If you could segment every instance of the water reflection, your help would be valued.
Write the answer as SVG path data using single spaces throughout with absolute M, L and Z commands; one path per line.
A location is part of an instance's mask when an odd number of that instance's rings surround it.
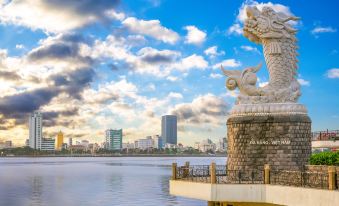
M 35 176 L 31 178 L 30 179 L 30 188 L 32 188 L 31 202 L 30 205 L 33 206 L 41 206 L 42 204 L 42 198 L 43 184 L 43 180 L 41 176 Z
M 205 206 L 207 202 L 176 197 L 169 195 L 169 180 L 171 172 L 170 163 L 175 162 L 182 164 L 187 160 L 194 164 L 209 164 L 212 160 L 219 164 L 225 163 L 225 158 L 217 158 L 212 158 L 101 158 L 16 158 L 0 159 L 0 205 L 21 206 L 21 205 L 40 206 L 93 206 L 126 206 L 137 205 L 156 206 L 160 205 L 171 206 Z

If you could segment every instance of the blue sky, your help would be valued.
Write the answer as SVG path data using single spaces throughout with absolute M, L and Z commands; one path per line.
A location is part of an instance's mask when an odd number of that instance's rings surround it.
M 240 1 L 176 1 L 172 0 L 86 1 L 58 1 L 38 0 L 33 2 L 0 0 L 0 139 L 12 139 L 16 144 L 23 144 L 28 135 L 27 122 L 29 113 L 35 110 L 44 111 L 44 136 L 54 136 L 61 129 L 66 136 L 98 142 L 102 142 L 105 128 L 124 128 L 124 141 L 130 142 L 148 135 L 160 134 L 161 115 L 173 113 L 179 116 L 179 142 L 190 144 L 208 138 L 215 140 L 226 135 L 226 121 L 227 113 L 235 101 L 236 92 L 227 91 L 225 87 L 225 79 L 218 68 L 221 63 L 228 69 L 240 69 L 263 62 L 262 48 L 242 36 L 243 9 L 247 5 L 270 6 L 277 11 L 302 17 L 301 21 L 294 25 L 299 31 L 297 35 L 299 47 L 299 81 L 302 86 L 302 95 L 299 101 L 307 106 L 313 123 L 312 130 L 338 129 L 339 123 L 339 54 L 337 9 L 338 3 L 331 1 Z M 258 74 L 260 86 L 269 80 L 265 65 Z

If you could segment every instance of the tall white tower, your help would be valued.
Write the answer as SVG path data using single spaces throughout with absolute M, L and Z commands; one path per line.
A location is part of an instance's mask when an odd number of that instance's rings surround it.
M 39 112 L 35 112 L 31 114 L 29 118 L 29 146 L 34 149 L 41 149 L 42 137 L 42 114 Z

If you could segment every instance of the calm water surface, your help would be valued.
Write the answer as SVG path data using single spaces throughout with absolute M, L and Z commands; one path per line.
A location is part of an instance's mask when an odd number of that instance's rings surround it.
M 225 164 L 227 158 L 223 157 L 118 157 L 96 158 L 87 157 L 66 157 L 64 158 L 6 158 L 0 159 L 0 206 L 7 206 L 93 206 L 113 206 L 117 205 L 126 206 L 138 205 L 153 206 L 205 206 L 206 202 L 202 201 L 171 196 L 169 194 L 169 181 L 171 173 L 171 163 L 174 162 L 183 165 L 185 161 L 189 161 L 193 164 L 209 164 L 213 161 L 219 164 Z

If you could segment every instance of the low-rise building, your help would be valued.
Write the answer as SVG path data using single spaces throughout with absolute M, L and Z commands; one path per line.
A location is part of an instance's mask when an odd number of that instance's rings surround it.
M 123 143 L 122 146 L 123 149 L 134 149 L 135 148 L 135 144 L 133 143 L 128 143 L 130 142 L 126 143 Z
M 178 147 L 178 146 L 174 144 L 166 143 L 164 147 L 166 149 L 177 149 Z
M 216 144 L 211 141 L 210 139 L 205 139 L 207 140 L 203 140 L 200 144 L 199 147 L 200 151 L 204 152 L 213 151 L 213 153 L 216 149 Z
M 11 140 L 7 140 L 9 141 L 0 142 L 0 149 L 3 149 L 12 148 L 12 141 Z
M 73 145 L 73 139 L 71 138 L 68 139 L 69 141 L 68 145 L 71 146 Z
M 339 130 L 327 130 L 325 131 L 321 131 L 313 132 L 312 135 L 312 150 L 313 152 L 332 151 L 339 151 Z
M 88 148 L 89 145 L 89 141 L 87 140 L 81 140 L 81 145 L 82 145 L 86 148 Z
M 226 152 L 227 148 L 227 140 L 225 137 L 220 139 L 219 140 L 216 145 L 216 150 L 220 152 Z
M 153 148 L 154 145 L 153 140 L 151 136 L 149 136 L 144 139 L 140 139 L 135 142 L 135 147 L 139 149 L 144 150 Z
M 86 148 L 82 145 L 78 144 L 80 145 L 71 145 L 67 148 L 73 152 L 79 152 L 86 151 Z
M 41 150 L 44 151 L 54 151 L 55 149 L 55 139 L 51 138 L 43 138 L 41 144 Z

